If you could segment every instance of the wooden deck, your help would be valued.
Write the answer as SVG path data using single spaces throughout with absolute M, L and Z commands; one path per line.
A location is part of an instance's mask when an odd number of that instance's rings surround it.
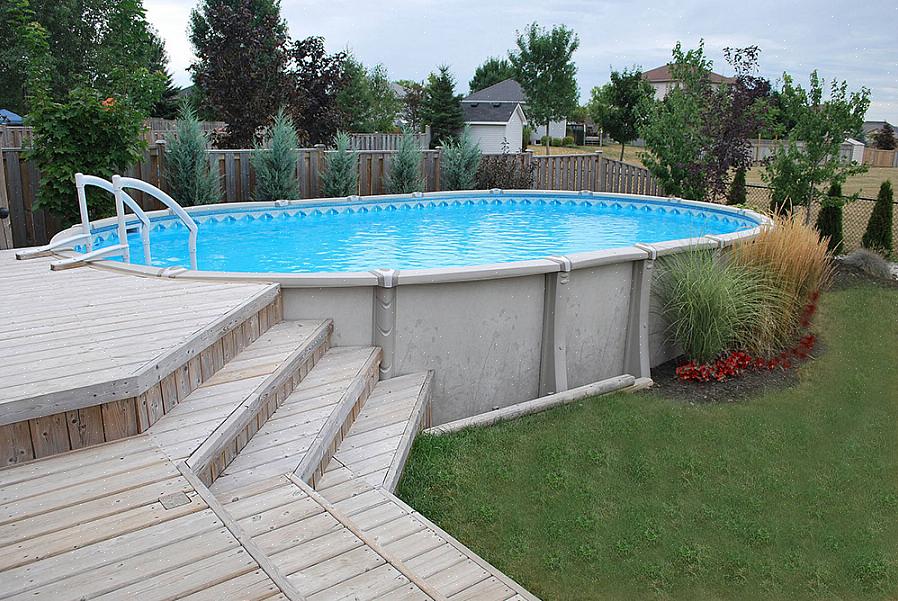
M 77 408 L 76 395 L 88 406 L 145 389 L 173 353 L 183 353 L 185 345 L 203 333 L 221 327 L 230 315 L 256 298 L 277 293 L 272 286 L 261 284 L 214 284 L 139 277 L 91 268 L 51 272 L 46 258 L 17 261 L 12 250 L 0 253 L 0 330 L 0 425 Z

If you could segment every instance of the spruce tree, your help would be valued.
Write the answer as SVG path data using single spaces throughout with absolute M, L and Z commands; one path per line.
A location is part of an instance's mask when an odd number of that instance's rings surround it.
M 470 134 L 470 129 L 466 125 L 458 141 L 450 142 L 443 148 L 441 160 L 441 189 L 446 190 L 469 190 L 475 187 L 477 173 L 481 158 L 481 152 L 479 146 Z
M 827 195 L 821 202 L 821 208 L 816 223 L 816 228 L 822 236 L 828 238 L 828 250 L 833 256 L 841 253 L 843 249 L 843 210 L 844 202 L 840 183 L 834 182 L 829 189 Z
M 298 146 L 297 133 L 290 118 L 280 108 L 271 126 L 266 129 L 262 144 L 257 144 L 254 149 L 251 160 L 256 176 L 255 199 L 261 201 L 270 201 L 284 199 L 294 199 L 299 197 L 299 183 L 297 178 Z
M 746 176 L 746 170 L 743 166 L 737 169 L 731 182 L 729 191 L 727 195 L 727 205 L 744 205 L 747 201 Z
M 431 126 L 431 148 L 440 145 L 444 145 L 453 139 L 464 124 L 463 114 L 461 107 L 461 95 L 455 95 L 455 81 L 447 66 L 439 66 L 439 73 L 431 73 L 427 82 L 422 110 L 425 123 Z
M 888 256 L 893 250 L 892 232 L 893 228 L 893 192 L 890 180 L 886 180 L 882 184 L 865 232 L 862 239 L 862 246 L 868 249 L 876 251 Z
M 358 194 L 358 153 L 352 150 L 350 136 L 344 132 L 339 132 L 335 138 L 335 150 L 327 157 L 327 168 L 321 175 L 321 187 L 322 195 L 326 197 L 343 197 Z
M 421 172 L 421 152 L 416 137 L 410 129 L 404 129 L 397 149 L 392 158 L 386 180 L 386 193 L 397 194 L 420 192 L 424 190 L 424 182 Z
M 174 135 L 167 141 L 165 157 L 165 179 L 172 197 L 181 204 L 188 206 L 216 203 L 221 199 L 221 188 L 218 174 L 212 171 L 207 154 L 209 143 L 195 112 L 189 103 L 182 102 L 179 117 L 176 123 Z

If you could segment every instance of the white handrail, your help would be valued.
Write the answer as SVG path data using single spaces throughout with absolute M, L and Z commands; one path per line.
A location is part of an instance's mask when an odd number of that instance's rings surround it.
M 88 252 L 93 251 L 93 245 L 87 208 L 85 187 L 89 185 L 95 186 L 115 195 L 115 191 L 111 182 L 100 177 L 76 173 L 75 180 L 81 218 L 81 225 L 83 233 L 88 236 L 87 243 Z M 150 219 L 138 204 L 128 194 L 123 192 L 122 200 L 123 204 L 128 206 L 138 218 L 141 224 L 140 232 L 145 264 L 150 265 L 151 261 L 150 243 L 149 234 L 151 227 Z M 126 229 L 124 239 L 122 237 L 124 215 L 123 211 L 119 214 L 117 202 L 117 216 L 119 216 L 119 232 L 121 244 L 127 244 Z M 130 253 L 125 251 L 124 256 L 126 262 L 130 262 Z
M 192 270 L 197 270 L 197 260 L 196 253 L 198 228 L 195 222 L 185 210 L 173 199 L 167 194 L 158 188 L 138 179 L 113 175 L 112 182 L 117 204 L 117 211 L 119 206 L 124 204 L 124 198 L 128 195 L 124 192 L 124 188 L 131 188 L 139 190 L 154 197 L 164 204 L 182 221 L 189 231 L 188 248 Z M 119 232 L 120 240 L 125 235 L 123 218 L 119 218 Z

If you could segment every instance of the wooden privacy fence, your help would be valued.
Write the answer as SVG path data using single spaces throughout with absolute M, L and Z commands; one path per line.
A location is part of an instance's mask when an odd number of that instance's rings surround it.
M 356 150 L 396 150 L 402 137 L 402 133 L 354 133 L 350 135 L 352 148 Z M 416 141 L 418 142 L 418 147 L 422 149 L 427 149 L 430 144 L 430 130 L 428 125 L 427 132 L 415 134 Z
M 867 147 L 864 151 L 864 164 L 874 167 L 884 167 L 889 168 L 894 167 L 898 167 L 898 150 L 880 150 Z
M 604 157 L 601 153 L 540 156 L 528 151 L 517 156 L 524 166 L 533 169 L 533 189 L 609 192 L 660 195 L 660 187 L 644 168 Z M 23 158 L 21 149 L 7 149 L 0 150 L 0 207 L 9 206 L 10 218 L 0 225 L 0 248 L 30 246 L 44 244 L 64 226 L 55 217 L 41 210 L 33 210 L 40 176 L 34 164 Z M 252 150 L 209 150 L 210 163 L 220 176 L 223 202 L 244 202 L 254 200 L 256 181 L 251 162 Z M 358 150 L 359 196 L 385 194 L 387 176 L 394 151 L 386 150 Z M 300 198 L 315 198 L 320 196 L 320 176 L 326 168 L 327 157 L 331 152 L 320 145 L 314 148 L 298 149 L 297 177 L 300 189 Z M 165 179 L 165 155 L 162 144 L 154 144 L 147 149 L 142 160 L 122 174 L 143 180 L 166 191 L 171 191 Z M 439 191 L 441 187 L 441 155 L 439 150 L 422 150 L 422 173 L 426 191 Z M 146 211 L 164 208 L 158 201 L 135 190 L 131 195 Z M 77 202 L 72 184 L 72 203 Z M 8 233 L 4 238 L 3 225 Z

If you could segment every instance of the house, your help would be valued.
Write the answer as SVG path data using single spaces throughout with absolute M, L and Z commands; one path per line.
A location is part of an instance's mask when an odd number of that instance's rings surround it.
M 24 124 L 23 118 L 17 114 L 13 112 L 6 109 L 0 109 L 0 125 L 7 125 L 20 126 Z
M 670 70 L 670 63 L 650 70 L 643 73 L 643 78 L 651 84 L 655 91 L 655 100 L 662 100 L 671 90 L 677 86 L 677 80 L 672 77 Z M 727 77 L 710 71 L 709 77 L 712 87 L 718 87 L 724 85 L 731 85 L 735 82 L 734 78 Z
M 462 107 L 464 111 L 466 105 L 477 103 L 481 104 L 485 103 L 505 105 L 520 105 L 525 116 L 524 123 L 528 124 L 526 118 L 527 103 L 525 94 L 519 83 L 513 79 L 507 79 L 471 94 L 462 100 Z M 566 120 L 554 121 L 549 123 L 548 132 L 551 137 L 562 138 L 566 135 L 567 124 Z M 538 142 L 546 132 L 546 124 L 528 123 L 532 129 L 532 142 Z M 513 112 L 508 110 L 509 116 Z
M 518 153 L 522 151 L 523 128 L 526 122 L 522 107 L 519 103 L 496 102 L 463 102 L 462 107 L 465 124 L 469 127 L 472 137 L 478 144 L 482 153 L 489 154 L 498 154 L 503 152 Z

